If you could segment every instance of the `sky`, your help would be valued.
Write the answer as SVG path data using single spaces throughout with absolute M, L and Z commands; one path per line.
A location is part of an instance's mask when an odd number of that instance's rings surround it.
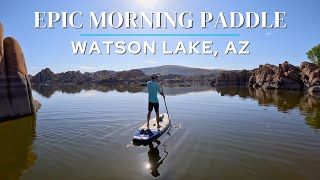
M 56 73 L 72 70 L 79 70 L 83 72 L 91 72 L 101 70 L 114 70 L 118 71 L 131 69 L 164 65 L 168 64 L 215 69 L 252 69 L 266 63 L 279 64 L 286 60 L 295 65 L 300 65 L 302 61 L 308 61 L 306 52 L 314 46 L 320 43 L 320 37 L 319 33 L 320 23 L 318 19 L 320 2 L 316 0 L 273 1 L 267 0 L 254 1 L 224 0 L 201 0 L 195 1 L 183 0 L 110 0 L 106 1 L 100 0 L 37 1 L 23 0 L 10 0 L 1 3 L 3 8 L 0 12 L 0 18 L 5 30 L 5 37 L 11 36 L 16 38 L 22 47 L 27 63 L 29 74 L 34 74 L 47 67 Z M 119 55 L 115 53 L 98 55 L 73 55 L 71 41 L 99 41 L 123 41 L 127 42 L 134 41 L 156 41 L 160 46 L 162 41 L 168 41 L 169 48 L 173 49 L 178 41 L 188 42 L 193 41 L 214 41 L 214 49 L 219 50 L 221 54 L 215 59 L 210 55 L 163 55 L 160 51 L 155 55 L 133 54 Z M 87 14 L 94 11 L 98 14 L 103 11 L 108 12 L 116 11 L 123 12 L 180 12 L 189 11 L 193 12 L 195 21 L 194 28 L 190 29 L 175 28 L 163 29 L 123 29 L 118 30 L 110 29 L 88 29 L 89 19 Z M 287 25 L 287 29 L 248 29 L 244 28 L 238 29 L 216 29 L 209 25 L 207 29 L 201 29 L 198 20 L 201 11 L 208 11 L 215 15 L 222 11 L 226 13 L 233 11 L 244 13 L 250 11 L 259 13 L 265 11 L 271 14 L 276 11 L 286 12 L 285 22 Z M 84 28 L 80 29 L 63 29 L 58 25 L 53 29 L 35 29 L 34 12 L 51 12 L 67 12 L 80 11 L 87 15 L 83 18 Z M 80 33 L 176 33 L 202 33 L 238 33 L 240 37 L 80 37 Z M 223 55 L 222 53 L 229 41 L 250 41 L 250 55 Z

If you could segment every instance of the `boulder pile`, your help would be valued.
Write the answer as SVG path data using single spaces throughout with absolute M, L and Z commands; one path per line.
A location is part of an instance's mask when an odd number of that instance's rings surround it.
M 247 70 L 242 70 L 244 71 L 236 72 L 232 71 L 230 72 L 221 72 L 219 76 L 216 79 L 214 83 L 216 86 L 223 85 L 246 85 L 249 80 L 249 79 L 252 74 L 252 72 Z
M 35 113 L 36 109 L 33 102 L 32 93 L 28 77 L 27 69 L 25 59 L 21 48 L 18 42 L 14 38 L 10 37 L 4 38 L 4 32 L 1 22 L 0 25 L 0 100 L 0 122 L 7 119 L 11 118 Z
M 313 92 L 318 92 L 320 88 L 320 67 L 313 63 L 308 62 L 304 62 L 298 67 L 291 64 L 286 61 L 285 62 L 277 66 L 269 64 L 261 65 L 257 68 L 250 71 L 245 70 L 238 72 L 222 72 L 212 84 L 219 85 L 245 85 L 256 88 L 271 89 L 278 89 L 299 90 L 308 89 Z

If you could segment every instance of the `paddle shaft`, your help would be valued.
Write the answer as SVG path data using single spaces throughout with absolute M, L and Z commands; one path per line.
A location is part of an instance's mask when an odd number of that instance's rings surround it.
M 163 96 L 166 109 L 166 113 L 167 111 L 169 122 L 170 120 L 170 116 L 169 115 L 167 106 L 165 96 L 164 98 Z M 163 88 L 161 83 L 161 87 L 162 93 L 164 93 Z

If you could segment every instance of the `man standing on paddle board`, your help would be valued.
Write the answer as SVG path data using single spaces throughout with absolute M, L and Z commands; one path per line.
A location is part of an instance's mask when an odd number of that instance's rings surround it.
M 157 127 L 158 128 L 160 128 L 161 127 L 159 123 L 160 118 L 159 117 L 159 103 L 157 95 L 157 93 L 159 93 L 165 98 L 164 94 L 163 93 L 160 89 L 159 84 L 157 83 L 159 75 L 154 73 L 154 74 L 151 75 L 151 81 L 149 81 L 147 82 L 148 92 L 148 107 L 147 122 L 147 126 L 149 130 L 149 123 L 151 114 L 153 109 L 154 109 L 156 113 Z

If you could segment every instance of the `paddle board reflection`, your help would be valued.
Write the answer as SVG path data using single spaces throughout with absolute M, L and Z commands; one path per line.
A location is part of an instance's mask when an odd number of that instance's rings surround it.
M 168 152 L 166 150 L 164 145 L 164 151 L 166 154 L 164 158 L 162 159 L 161 159 L 159 150 L 158 148 L 161 143 L 159 140 L 155 140 L 154 142 L 158 145 L 154 146 L 153 142 L 149 143 L 149 149 L 148 153 L 149 163 L 147 166 L 147 168 L 151 170 L 151 175 L 155 177 L 161 176 L 158 170 L 158 169 L 160 166 L 164 161 L 167 157 L 168 156 Z

